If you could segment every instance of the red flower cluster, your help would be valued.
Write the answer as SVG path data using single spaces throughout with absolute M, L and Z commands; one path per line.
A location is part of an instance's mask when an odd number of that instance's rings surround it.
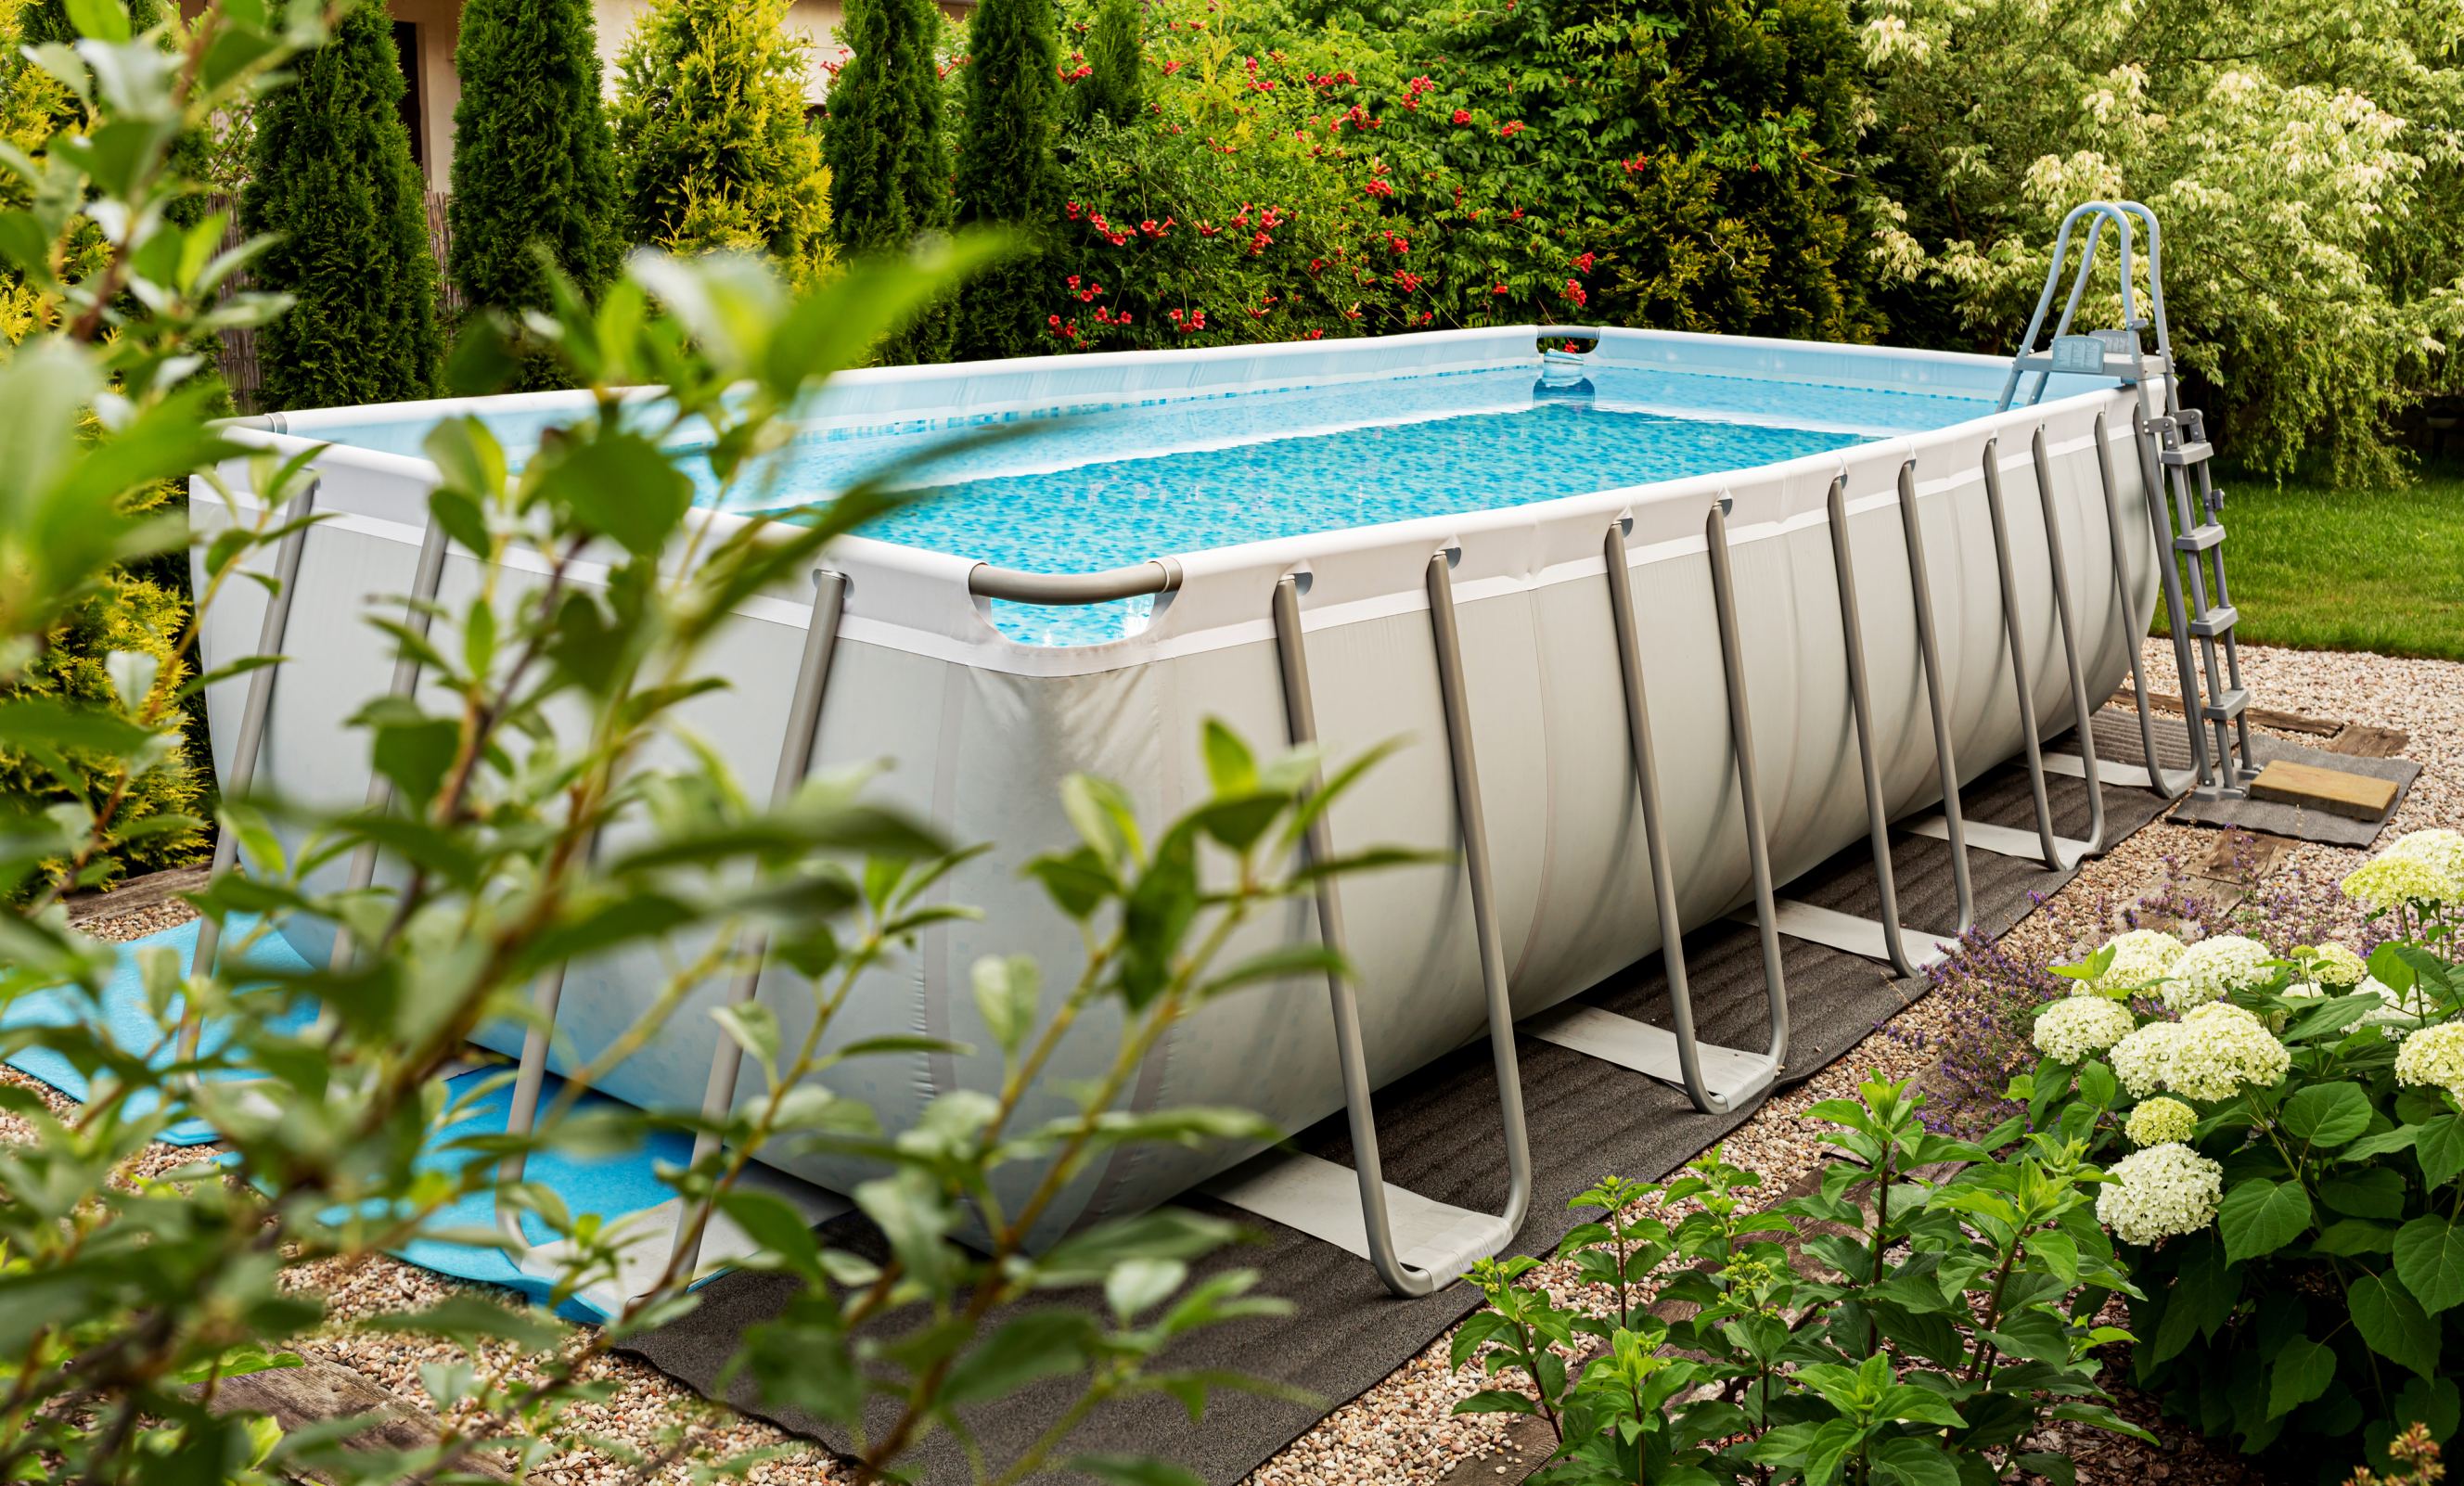
M 1622 167 L 1628 175 L 1638 174 L 1647 168 L 1651 157 L 1646 153 L 1638 155 L 1620 162 Z
M 1509 139 L 1526 130 L 1527 126 L 1522 120 L 1507 120 L 1501 128 L 1501 136 Z
M 1392 198 L 1395 193 L 1392 186 L 1383 180 L 1374 178 L 1366 183 L 1364 189 L 1367 195 L 1381 198 Z
M 1451 116 L 1451 122 L 1458 126 L 1468 124 L 1472 120 L 1472 116 L 1469 110 L 1458 107 Z
M 1588 273 L 1593 270 L 1595 263 L 1595 253 L 1586 251 L 1573 258 L 1573 264 L 1577 273 Z
M 1176 307 L 1168 311 L 1168 317 L 1174 323 L 1177 329 L 1185 334 L 1204 330 L 1206 325 L 1205 312 L 1201 310 L 1191 312 L 1185 316 L 1182 310 Z
M 1408 271 L 1399 271 L 1392 276 L 1392 281 L 1400 287 L 1405 294 L 1415 293 L 1420 287 L 1423 281 L 1419 275 Z
M 1417 110 L 1421 96 L 1435 85 L 1425 75 L 1414 77 L 1407 82 L 1406 91 L 1400 102 L 1406 109 Z
M 1563 293 L 1565 297 L 1577 307 L 1581 307 L 1587 304 L 1588 295 L 1577 279 L 1569 278 L 1565 281 Z

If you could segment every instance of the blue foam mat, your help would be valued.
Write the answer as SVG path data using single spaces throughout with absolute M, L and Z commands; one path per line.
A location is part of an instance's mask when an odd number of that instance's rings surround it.
M 137 957 L 146 949 L 168 948 L 186 964 L 194 950 L 200 926 L 195 921 L 118 946 L 118 965 L 98 1005 L 77 990 L 61 989 L 23 997 L 0 1012 L 0 1028 L 74 1024 L 99 1016 L 113 1042 L 161 1067 L 172 1061 L 173 1050 L 146 1006 Z M 526 1163 L 525 1179 L 554 1191 L 575 1215 L 596 1213 L 610 1220 L 672 1199 L 675 1191 L 656 1174 L 659 1163 L 681 1166 L 691 1159 L 691 1136 L 662 1130 L 632 1153 L 581 1158 L 549 1149 L 534 1153 Z M 505 1129 L 512 1091 L 500 1069 L 479 1069 L 448 1079 L 449 1103 L 494 1078 L 497 1086 L 481 1093 L 458 1120 L 431 1133 L 416 1162 L 421 1169 L 455 1173 L 474 1153 L 444 1148 L 459 1137 Z M 410 1263 L 455 1278 L 505 1286 L 544 1303 L 552 1289 L 550 1279 L 523 1272 L 500 1249 L 417 1238 L 393 1253 Z M 6 1062 L 80 1103 L 91 1093 L 87 1078 L 65 1056 L 38 1045 L 11 1052 Z M 484 1229 L 494 1226 L 493 1196 L 479 1192 L 439 1211 L 429 1225 L 439 1231 Z M 268 971 L 305 970 L 306 964 L 278 934 L 267 934 L 249 949 L 240 965 Z M 182 1147 L 210 1143 L 219 1136 L 205 1121 L 190 1118 L 168 1128 L 160 1138 Z M 577 1298 L 559 1308 L 571 1320 L 600 1320 L 600 1312 Z M 554 1236 L 534 1214 L 523 1213 L 523 1233 L 537 1243 Z M 209 1021 L 200 1044 L 210 1051 L 228 1036 L 228 1028 Z M 283 1024 L 296 1030 L 314 1015 L 305 1006 L 284 1014 Z M 150 1090 L 129 1104 L 140 1114 L 154 1102 Z M 235 922 L 227 942 L 243 940 L 250 925 Z M 553 1101 L 562 1082 L 550 1076 L 542 1099 Z M 584 1096 L 580 1106 L 615 1103 L 596 1094 Z

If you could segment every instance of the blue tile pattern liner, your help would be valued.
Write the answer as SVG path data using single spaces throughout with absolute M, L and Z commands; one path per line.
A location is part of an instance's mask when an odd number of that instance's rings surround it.
M 931 495 L 864 530 L 883 540 L 1033 572 L 1086 572 L 1255 541 L 1488 509 L 1771 464 L 1888 436 L 1931 430 L 1991 412 L 1991 401 L 1976 395 L 1881 389 L 1637 365 L 1582 366 L 1589 395 L 1569 398 L 1531 363 L 1496 369 L 1365 379 L 1328 385 L 1155 398 L 1144 402 L 810 426 L 737 491 L 731 510 L 778 511 L 819 502 L 874 471 L 891 468 Z M 995 624 L 1015 641 L 1043 645 L 1094 645 L 1136 632 L 1153 611 L 1150 599 L 1071 609 L 994 603 Z M 535 410 L 491 420 L 515 465 L 527 456 L 547 418 Z M 338 442 L 401 445 L 410 428 L 320 429 Z M 954 435 L 1004 425 L 1018 433 L 930 460 Z M 705 462 L 687 459 L 704 505 L 718 498 Z
M 0 1014 L 0 1029 L 23 1029 L 99 1018 L 115 1043 L 161 1067 L 171 1060 L 171 1048 L 144 1004 L 138 955 L 150 949 L 168 949 L 185 966 L 194 950 L 199 926 L 194 921 L 118 947 L 119 964 L 99 1004 L 72 988 L 20 997 Z M 681 1167 L 690 1161 L 692 1139 L 681 1131 L 660 1131 L 635 1152 L 584 1158 L 545 1150 L 530 1157 L 524 1178 L 553 1190 L 575 1214 L 597 1213 L 609 1220 L 669 1201 L 675 1192 L 658 1173 L 663 1166 Z M 457 1171 L 473 1153 L 444 1148 L 457 1139 L 505 1129 L 512 1094 L 506 1068 L 484 1068 L 447 1080 L 449 1108 L 469 1098 L 457 1120 L 429 1132 L 415 1162 L 422 1170 Z M 520 1270 L 499 1249 L 418 1237 L 395 1252 L 398 1257 L 444 1275 L 513 1288 L 537 1302 L 551 1300 L 549 1281 Z M 33 1044 L 8 1052 L 6 1062 L 81 1103 L 92 1092 L 86 1075 L 58 1051 Z M 493 1201 L 483 1194 L 464 1198 L 435 1213 L 427 1226 L 431 1233 L 476 1232 L 494 1229 Z M 308 967 L 279 935 L 268 934 L 247 951 L 238 979 L 245 987 L 248 967 L 273 973 L 304 972 Z M 217 1132 L 199 1119 L 176 1124 L 160 1138 L 172 1145 L 210 1144 Z M 595 1321 L 597 1313 L 577 1300 L 560 1307 L 569 1320 Z M 535 1243 L 553 1237 L 535 1215 L 524 1213 L 524 1231 Z M 209 1051 L 222 1043 L 228 1029 L 209 1022 L 200 1044 Z M 277 1021 L 297 1031 L 312 1015 L 304 1006 Z M 549 1077 L 542 1104 L 556 1099 L 562 1081 Z M 577 1107 L 610 1102 L 587 1094 Z M 240 941 L 248 928 L 241 923 L 226 942 Z M 152 1106 L 132 1098 L 132 1115 Z

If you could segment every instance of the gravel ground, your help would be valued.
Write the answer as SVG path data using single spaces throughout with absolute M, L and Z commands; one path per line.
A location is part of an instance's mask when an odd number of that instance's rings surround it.
M 1538 1459 L 1511 1449 L 1505 1416 L 1452 1417 L 1447 1410 L 1480 1385 L 1449 1368 L 1443 1339 L 1324 1421 L 1254 1474 L 1248 1486 L 1307 1486 L 1519 1479 Z M 2252 647 L 2242 657 L 2253 693 L 2270 709 L 2404 730 L 2411 738 L 2404 753 L 2426 766 L 2393 823 L 2396 831 L 2464 823 L 2464 664 Z M 825 1455 L 767 1426 L 741 1419 L 638 1363 L 611 1358 L 593 1361 L 588 1375 L 612 1386 L 607 1401 L 575 1409 L 557 1439 L 561 1451 L 533 1479 L 566 1486 L 628 1479 L 631 1458 L 653 1454 L 689 1431 L 699 1460 L 764 1450 L 780 1453 L 752 1470 L 756 1482 L 824 1482 L 845 1477 Z M 1851 1095 L 1866 1074 L 1919 1078 L 1939 1059 L 1938 1041 L 1964 1009 L 1957 993 L 1944 992 L 1903 1012 L 1851 1058 L 1771 1102 L 1724 1144 L 1727 1160 L 1759 1174 L 1772 1198 L 1817 1165 L 1822 1149 L 1800 1114 L 1817 1100 Z M 2013 929 L 2003 944 L 2020 957 L 2067 957 L 2084 951 L 2119 927 L 2123 910 L 2207 862 L 2219 833 L 2159 822 L 2119 845 Z M 350 1366 L 416 1406 L 427 1407 L 418 1366 L 456 1356 L 454 1349 L 358 1329 L 354 1322 L 377 1313 L 432 1303 L 464 1285 L 382 1257 L 349 1270 L 319 1263 L 295 1270 L 295 1282 L 325 1294 L 333 1321 L 298 1349 Z M 2155 1449 L 2097 1434 L 2058 1442 L 2077 1453 L 2081 1482 L 2237 1483 L 2255 1479 L 2239 1462 L 2160 1422 L 2150 1400 L 2124 1392 L 2122 1411 L 2165 1437 Z M 2333 885 L 2363 853 L 2305 844 L 2286 853 L 2268 891 L 2329 921 L 2353 924 Z M 128 939 L 178 923 L 187 910 L 163 905 L 84 926 L 104 938 Z M 1551 1262 L 1538 1276 L 1562 1300 L 1599 1309 L 1603 1298 L 1575 1283 L 1569 1265 Z M 2150 688 L 2178 694 L 2169 643 L 2151 642 L 2145 649 Z M 202 1153 L 160 1147 L 145 1167 L 163 1170 Z M 24 1123 L 0 1115 L 0 1139 L 26 1139 Z M 691 1478 L 682 1462 L 660 1474 L 662 1481 Z M 3 1067 L 0 1081 L 42 1087 Z M 523 1371 L 521 1360 L 498 1355 L 486 1360 Z

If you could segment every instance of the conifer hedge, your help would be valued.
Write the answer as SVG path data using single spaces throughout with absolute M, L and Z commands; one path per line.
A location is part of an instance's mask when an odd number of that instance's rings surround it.
M 1053 148 L 1060 105 L 1058 22 L 1053 0 L 981 0 L 971 24 L 965 79 L 966 111 L 956 173 L 957 218 L 963 225 L 1000 226 L 1019 238 L 1019 254 L 970 282 L 963 290 L 956 317 L 955 354 L 962 359 L 989 359 L 1037 354 L 1051 349 L 1052 339 L 1045 325 L 1043 279 L 1050 273 L 1044 243 L 1063 208 L 1064 185 Z
M 659 0 L 631 32 L 618 61 L 619 84 L 613 112 L 622 221 L 631 239 L 686 254 L 723 250 L 768 252 L 799 278 L 807 277 L 828 260 L 828 182 L 817 139 L 804 117 L 805 40 L 785 30 L 786 0 Z
M 256 113 L 252 177 L 243 192 L 241 216 L 247 231 L 281 237 L 253 267 L 259 287 L 296 295 L 295 307 L 259 334 L 263 380 L 258 405 L 265 410 L 383 403 L 429 397 L 436 388 L 441 352 L 437 314 L 437 273 L 429 244 L 423 186 L 397 106 L 404 84 L 386 14 L 373 6 L 348 10 L 327 45 L 298 58 L 293 82 L 265 96 Z
M 585 297 L 596 300 L 619 270 L 625 245 L 615 226 L 615 164 L 601 98 L 602 70 L 590 0 L 466 0 L 454 61 L 460 79 L 451 173 L 450 273 L 470 308 L 512 312 L 548 307 L 547 286 L 532 249 L 542 245 Z M 527 383 L 556 384 L 553 362 L 537 357 L 525 361 Z
M 1131 122 L 1143 105 L 1143 62 L 1140 0 L 1102 0 L 1089 33 L 1085 50 L 1086 76 L 1073 90 L 1073 100 L 1081 119 L 1105 118 L 1117 126 Z
M 824 150 L 831 173 L 830 202 L 837 241 L 851 252 L 904 251 L 920 234 L 946 229 L 951 221 L 951 165 L 941 118 L 939 76 L 934 44 L 941 20 L 931 0 L 848 0 L 838 37 L 851 52 L 829 94 Z M 953 333 L 947 313 L 924 316 L 909 330 L 884 343 L 879 355 L 891 363 L 946 360 Z

